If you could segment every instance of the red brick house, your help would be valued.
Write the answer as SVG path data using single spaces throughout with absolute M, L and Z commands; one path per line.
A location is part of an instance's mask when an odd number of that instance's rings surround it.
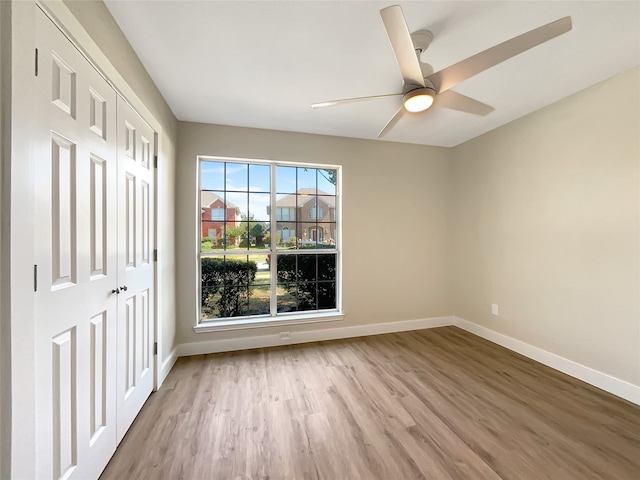
M 201 232 L 202 238 L 208 237 L 216 241 L 223 237 L 224 226 L 225 218 L 228 226 L 238 226 L 240 222 L 241 216 L 240 208 L 228 201 L 225 203 L 223 199 L 212 191 L 201 191 Z
M 300 244 L 313 244 L 318 243 L 327 245 L 334 244 L 336 236 L 336 229 L 335 196 L 322 191 L 311 188 L 301 188 L 294 194 L 287 195 L 276 202 L 276 209 L 277 231 L 281 243 L 286 243 L 289 238 L 295 236 Z

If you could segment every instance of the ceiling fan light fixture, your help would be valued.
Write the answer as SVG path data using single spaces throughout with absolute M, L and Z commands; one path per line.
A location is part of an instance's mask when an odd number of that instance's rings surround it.
M 424 111 L 431 107 L 435 99 L 436 91 L 428 87 L 422 87 L 410 91 L 405 94 L 403 98 L 403 104 L 405 109 L 409 112 L 415 113 Z

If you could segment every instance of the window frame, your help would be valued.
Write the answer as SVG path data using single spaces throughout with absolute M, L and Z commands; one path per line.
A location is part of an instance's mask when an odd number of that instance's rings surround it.
M 245 329 L 308 323 L 338 321 L 344 318 L 342 306 L 342 229 L 341 221 L 342 195 L 341 189 L 342 177 L 342 165 L 299 162 L 276 161 L 260 159 L 198 155 L 196 172 L 197 206 L 196 211 L 200 212 L 202 185 L 202 166 L 205 161 L 245 164 L 270 165 L 270 200 L 269 231 L 277 233 L 278 223 L 288 223 L 292 220 L 278 220 L 277 202 L 276 173 L 278 167 L 289 167 L 332 170 L 336 171 L 335 207 L 332 209 L 339 212 L 335 215 L 336 233 L 335 244 L 328 248 L 315 248 L 312 253 L 306 249 L 280 249 L 277 244 L 277 235 L 270 235 L 270 244 L 264 249 L 234 249 L 232 253 L 223 249 L 201 251 L 201 217 L 197 216 L 196 241 L 196 271 L 197 293 L 195 297 L 196 309 L 196 322 L 193 328 L 196 333 Z M 270 267 L 270 314 L 233 317 L 225 317 L 217 319 L 202 319 L 201 302 L 202 283 L 201 278 L 201 258 L 224 255 L 240 258 L 251 254 L 267 254 L 271 256 Z M 335 254 L 336 258 L 336 307 L 332 309 L 286 312 L 277 312 L 277 255 L 324 254 Z

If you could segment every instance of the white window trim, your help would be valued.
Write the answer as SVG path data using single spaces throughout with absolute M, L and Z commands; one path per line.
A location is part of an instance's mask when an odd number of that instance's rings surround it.
M 336 309 L 295 312 L 277 313 L 277 289 L 271 289 L 271 314 L 264 315 L 205 320 L 200 319 L 200 291 L 201 287 L 200 272 L 200 261 L 201 257 L 199 236 L 201 235 L 201 219 L 198 217 L 198 226 L 196 248 L 196 268 L 198 291 L 195 297 L 197 314 L 193 328 L 194 332 L 198 333 L 259 328 L 288 325 L 342 321 L 345 315 L 342 309 L 342 226 L 340 220 L 336 221 L 337 236 L 335 244 L 341 248 L 332 249 L 325 252 L 336 253 Z M 198 163 L 196 184 L 198 193 L 197 198 L 198 205 L 200 205 L 201 170 L 202 160 L 235 163 L 250 163 L 271 165 L 275 172 L 276 166 L 328 169 L 336 170 L 338 179 L 336 187 L 336 209 L 342 209 L 342 169 L 341 165 L 286 162 L 272 161 L 259 159 L 223 157 L 204 155 L 200 155 L 196 158 Z M 271 204 L 275 205 L 277 200 L 276 187 L 276 179 L 272 171 L 271 180 Z M 271 243 L 266 252 L 278 252 L 276 236 L 271 236 Z M 277 213 L 271 216 L 271 231 L 276 231 Z M 310 252 L 304 250 L 296 251 L 287 250 L 287 254 L 301 254 Z M 224 251 L 214 250 L 209 252 L 204 256 L 215 254 L 224 254 Z M 317 249 L 314 253 L 323 253 L 323 249 Z M 272 275 L 276 276 L 276 270 L 272 269 Z M 243 254 L 239 250 L 233 254 Z M 260 253 L 255 250 L 250 253 Z
M 315 323 L 342 321 L 345 315 L 335 310 L 329 310 L 327 311 L 315 311 L 309 314 L 293 313 L 281 314 L 277 317 L 263 316 L 239 317 L 231 319 L 212 321 L 203 321 L 192 328 L 197 333 L 202 333 L 222 331 L 239 330 L 280 326 Z

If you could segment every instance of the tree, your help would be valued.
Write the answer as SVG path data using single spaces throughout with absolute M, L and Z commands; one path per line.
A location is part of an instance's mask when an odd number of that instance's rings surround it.
M 337 183 L 337 170 L 319 169 L 318 168 L 318 173 L 328 181 L 334 185 L 338 184 Z M 307 167 L 306 169 L 305 167 L 304 171 L 308 171 Z
M 263 248 L 264 246 L 265 226 L 261 223 L 255 223 L 250 229 L 250 236 L 255 239 L 256 247 Z
M 254 220 L 254 214 L 249 215 L 243 214 L 240 218 L 245 226 L 244 222 L 248 222 L 248 238 L 247 236 L 247 232 L 243 230 L 241 246 L 249 248 L 251 245 L 253 239 L 255 239 L 256 246 L 260 247 L 264 247 L 264 235 L 266 230 L 266 226 L 264 222 L 259 222 Z
M 236 245 L 238 239 L 243 237 L 246 233 L 243 227 L 239 226 L 226 226 L 226 231 L 227 245 L 229 246 Z
M 337 170 L 329 170 L 319 169 L 318 172 L 321 175 L 327 180 L 334 185 L 336 185 L 337 179 Z

